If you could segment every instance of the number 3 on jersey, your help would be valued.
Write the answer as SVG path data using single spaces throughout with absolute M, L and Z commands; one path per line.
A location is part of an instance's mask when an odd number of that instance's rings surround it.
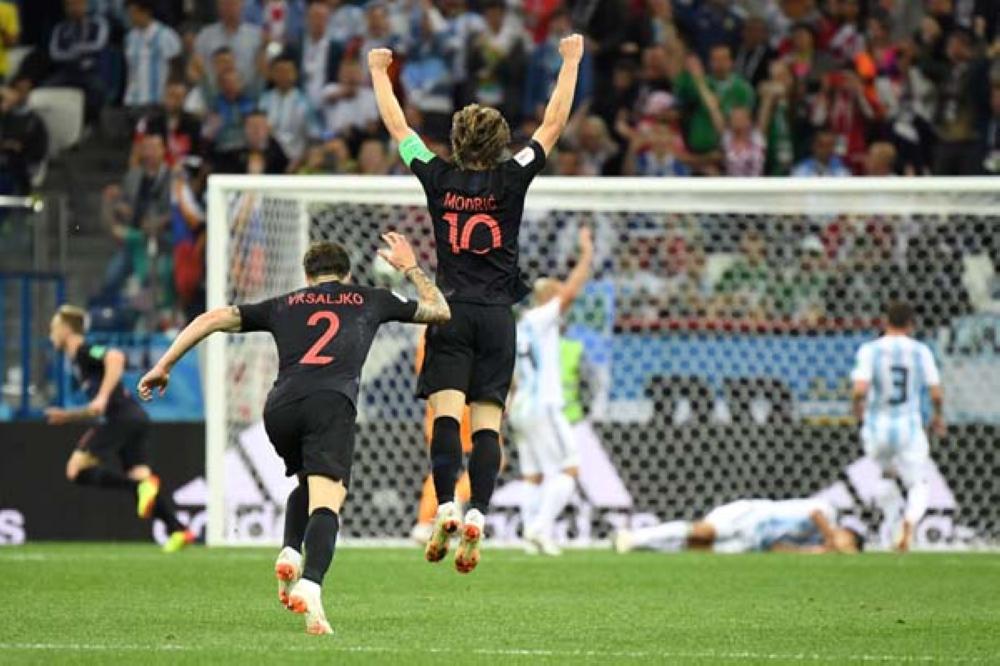
M 496 219 L 487 214 L 476 214 L 467 218 L 460 228 L 460 218 L 458 213 L 447 213 L 442 217 L 449 224 L 449 241 L 453 254 L 459 254 L 463 251 L 481 255 L 502 247 L 502 235 L 500 226 Z M 471 248 L 472 234 L 478 226 L 484 226 L 489 230 L 491 237 L 490 248 Z
M 311 327 L 316 326 L 325 321 L 327 325 L 326 329 L 312 346 L 300 360 L 299 364 L 314 365 L 327 365 L 333 361 L 334 357 L 321 354 L 324 349 L 337 334 L 340 327 L 340 320 L 336 313 L 329 311 L 317 311 L 312 314 L 307 321 L 307 325 Z

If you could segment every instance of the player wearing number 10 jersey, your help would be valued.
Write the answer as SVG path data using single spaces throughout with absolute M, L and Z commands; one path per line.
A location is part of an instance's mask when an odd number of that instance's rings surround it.
M 470 406 L 473 446 L 468 465 L 471 489 L 470 510 L 466 513 L 455 561 L 456 570 L 465 574 L 477 566 L 484 519 L 501 465 L 500 424 L 513 373 L 515 358 L 515 322 L 511 307 L 529 293 L 518 268 L 518 239 L 526 192 L 532 180 L 539 173 L 566 124 L 571 108 L 584 43 L 580 34 L 564 38 L 559 46 L 563 62 L 542 123 L 527 147 L 508 159 L 510 129 L 498 110 L 473 104 L 454 113 L 451 130 L 452 162 L 434 155 L 408 125 L 387 73 L 393 54 L 385 48 L 369 51 L 369 66 L 379 111 L 390 135 L 398 144 L 402 158 L 422 184 L 433 221 L 438 262 L 437 281 L 452 307 L 452 320 L 446 325 L 429 327 L 426 337 L 426 356 L 418 387 L 419 396 L 427 398 L 435 415 L 430 452 L 432 475 L 440 507 L 424 554 L 429 561 L 438 562 L 447 554 L 450 537 L 459 530 L 460 518 L 454 499 L 455 483 L 462 466 L 460 423 L 466 403 Z
M 269 439 L 284 462 L 287 475 L 298 475 L 300 485 L 289 494 L 286 511 L 284 546 L 275 565 L 280 600 L 290 609 L 306 615 L 307 632 L 315 634 L 332 633 L 322 607 L 320 586 L 333 557 L 341 510 L 350 480 L 356 410 L 361 371 L 378 328 L 388 321 L 441 324 L 451 316 L 443 295 L 417 265 L 412 249 L 402 236 L 391 233 L 383 236 L 390 248 L 379 253 L 413 282 L 419 292 L 419 302 L 408 301 L 388 291 L 350 284 L 350 262 L 344 247 L 331 243 L 314 243 L 303 259 L 308 287 L 255 304 L 217 308 L 198 317 L 181 332 L 154 368 L 141 379 L 138 392 L 145 401 L 151 398 L 154 389 L 166 390 L 170 369 L 187 351 L 213 332 L 270 332 L 278 347 L 279 371 L 264 408 L 264 423 Z

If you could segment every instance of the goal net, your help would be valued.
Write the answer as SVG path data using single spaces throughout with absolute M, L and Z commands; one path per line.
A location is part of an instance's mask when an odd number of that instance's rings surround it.
M 873 503 L 880 473 L 863 455 L 850 413 L 849 375 L 858 346 L 878 333 L 883 303 L 898 297 L 912 302 L 919 316 L 919 337 L 932 346 L 942 371 L 950 433 L 932 444 L 931 505 L 917 532 L 917 545 L 951 547 L 993 543 L 1000 537 L 1000 282 L 994 272 L 1000 261 L 998 189 L 989 179 L 541 179 L 529 190 L 521 236 L 522 267 L 530 277 L 565 275 L 574 263 L 576 231 L 583 224 L 595 230 L 594 277 L 569 315 L 564 335 L 568 358 L 582 358 L 566 371 L 582 467 L 575 499 L 558 523 L 566 544 L 593 545 L 618 527 L 643 525 L 658 519 L 699 517 L 718 504 L 738 498 L 824 496 L 879 542 L 888 523 Z M 414 178 L 212 176 L 209 188 L 208 305 L 256 301 L 303 285 L 301 257 L 310 240 L 335 239 L 351 251 L 356 281 L 383 285 L 388 278 L 373 262 L 381 233 L 397 229 L 414 241 L 422 265 L 435 269 L 432 231 L 421 190 Z M 280 540 L 284 500 L 291 485 L 264 434 L 260 412 L 276 371 L 277 355 L 267 334 L 213 336 L 206 359 L 208 541 L 212 544 L 272 543 Z M 354 474 L 341 532 L 349 539 L 402 539 L 412 526 L 426 471 L 424 405 L 413 397 L 420 327 L 391 324 L 378 335 L 363 375 Z M 508 457 L 489 519 L 490 534 L 498 541 L 516 541 L 518 533 L 519 469 L 515 447 L 506 446 Z

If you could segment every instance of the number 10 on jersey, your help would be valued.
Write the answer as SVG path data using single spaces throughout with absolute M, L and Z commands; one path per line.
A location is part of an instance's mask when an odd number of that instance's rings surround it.
M 500 226 L 496 219 L 489 215 L 481 213 L 470 216 L 460 226 L 460 213 L 446 213 L 442 218 L 449 224 L 449 243 L 453 254 L 459 254 L 464 251 L 480 255 L 486 254 L 491 251 L 502 247 L 502 235 Z M 489 230 L 491 239 L 489 248 L 471 248 L 472 234 L 478 226 L 484 226 Z

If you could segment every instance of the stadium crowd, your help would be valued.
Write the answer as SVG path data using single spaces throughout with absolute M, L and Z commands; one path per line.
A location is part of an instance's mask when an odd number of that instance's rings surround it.
M 8 76 L 0 113 L 0 185 L 8 192 L 25 192 L 45 153 L 45 130 L 24 104 L 34 86 L 71 86 L 84 91 L 87 124 L 96 124 L 105 106 L 121 106 L 134 129 L 134 147 L 123 181 L 104 192 L 104 220 L 122 249 L 110 264 L 98 302 L 116 302 L 129 282 L 139 278 L 157 312 L 195 313 L 203 306 L 205 187 L 208 173 L 289 174 L 400 174 L 406 172 L 379 121 L 365 61 L 370 49 L 389 46 L 397 56 L 390 72 L 408 119 L 436 153 L 447 155 L 451 112 L 472 101 L 498 107 L 510 122 L 514 145 L 524 143 L 536 127 L 559 67 L 558 39 L 574 30 L 586 35 L 587 47 L 569 128 L 545 172 L 555 175 L 724 176 L 1000 175 L 1000 6 L 991 0 L 370 0 L 363 4 L 340 0 L 23 0 L 0 2 L 0 73 Z M 643 237 L 632 238 L 619 268 L 642 290 L 656 290 L 657 313 L 812 318 L 824 315 L 850 291 L 848 284 L 831 291 L 826 283 L 847 280 L 835 266 L 866 261 L 842 249 L 836 225 L 802 234 L 794 281 L 773 279 L 758 268 L 760 239 L 750 232 L 729 243 L 740 258 L 709 286 L 699 272 L 712 248 L 688 238 L 667 257 L 644 262 Z M 6 71 L 6 51 L 19 42 L 36 47 L 15 73 Z

